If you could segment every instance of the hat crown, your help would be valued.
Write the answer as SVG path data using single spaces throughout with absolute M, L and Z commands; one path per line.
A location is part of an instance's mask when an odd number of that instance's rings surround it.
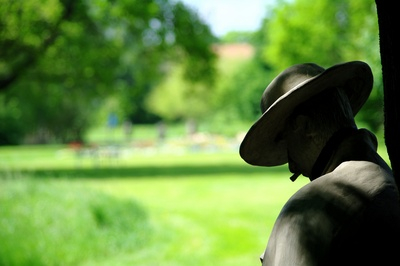
M 287 69 L 277 76 L 267 87 L 264 91 L 261 100 L 261 112 L 263 113 L 275 102 L 282 96 L 294 89 L 304 82 L 320 74 L 326 70 L 315 63 L 306 63 L 302 64 L 295 65 Z

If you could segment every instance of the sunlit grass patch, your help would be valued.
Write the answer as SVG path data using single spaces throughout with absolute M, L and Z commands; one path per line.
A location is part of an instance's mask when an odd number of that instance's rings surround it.
M 147 215 L 144 209 L 131 199 L 118 199 L 97 191 L 59 180 L 55 182 L 51 180 L 36 180 L 20 177 L 16 179 L 0 179 L 0 265 L 77 265 L 86 261 L 100 260 L 117 254 L 133 252 L 142 247 L 148 239 L 150 232 Z
M 245 171 L 236 168 L 236 173 L 227 167 L 226 172 L 218 171 L 214 174 L 203 175 L 201 168 L 208 166 L 201 164 L 201 156 L 192 164 L 197 165 L 198 173 L 194 166 L 191 175 L 175 176 L 172 171 L 151 179 L 151 174 L 147 177 L 127 178 L 119 178 L 85 179 L 85 184 L 114 196 L 124 198 L 134 197 L 139 200 L 147 210 L 154 229 L 153 238 L 149 246 L 125 258 L 129 263 L 124 265 L 226 265 L 233 266 L 250 265 L 259 263 L 259 255 L 265 247 L 271 229 L 280 209 L 291 194 L 306 182 L 299 177 L 299 182 L 292 183 L 283 169 L 270 173 L 265 169 L 261 169 L 250 167 Z M 110 258 L 109 262 L 101 265 L 108 265 L 118 263 L 117 258 Z M 212 172 L 212 162 L 208 165 Z M 148 174 L 153 172 L 148 168 Z M 219 160 L 217 155 L 214 160 Z M 229 158 L 224 159 L 229 162 Z M 203 159 L 203 163 L 208 160 Z

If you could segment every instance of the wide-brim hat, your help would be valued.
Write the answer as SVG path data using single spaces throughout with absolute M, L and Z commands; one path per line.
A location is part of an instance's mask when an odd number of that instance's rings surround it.
M 359 61 L 353 61 L 335 65 L 327 69 L 312 63 L 294 65 L 281 73 L 269 84 L 262 95 L 261 104 L 262 115 L 251 127 L 245 136 L 240 146 L 240 156 L 248 163 L 252 165 L 263 166 L 274 166 L 284 164 L 288 162 L 286 146 L 283 140 L 277 138 L 278 134 L 283 130 L 287 119 L 298 105 L 329 88 L 338 87 L 342 88 L 347 95 L 351 105 L 354 117 L 357 114 L 368 98 L 372 89 L 373 83 L 373 76 L 370 68 L 366 63 Z

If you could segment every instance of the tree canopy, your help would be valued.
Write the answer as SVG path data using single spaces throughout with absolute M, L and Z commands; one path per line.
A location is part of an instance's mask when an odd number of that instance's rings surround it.
M 279 1 L 266 15 L 262 28 L 253 35 L 252 43 L 259 49 L 257 55 L 253 60 L 253 65 L 258 64 L 257 69 L 260 73 L 245 67 L 239 70 L 230 86 L 230 90 L 234 90 L 236 95 L 240 95 L 234 104 L 239 109 L 254 110 L 251 116 L 246 112 L 239 112 L 243 118 L 249 118 L 256 119 L 260 114 L 258 107 L 254 109 L 254 100 L 246 96 L 255 97 L 247 91 L 259 91 L 258 101 L 261 97 L 261 93 L 271 80 L 280 72 L 292 65 L 300 63 L 313 62 L 325 67 L 329 67 L 335 64 L 347 61 L 358 60 L 367 62 L 371 67 L 375 78 L 373 91 L 370 98 L 357 117 L 360 122 L 374 131 L 382 129 L 383 123 L 383 95 L 379 45 L 378 25 L 376 8 L 374 0 L 335 1 L 317 0 L 313 1 L 303 0 L 296 0 L 292 1 Z M 264 82 L 264 86 L 260 87 L 262 82 Z
M 196 13 L 182 3 L 165 0 L 121 0 L 117 1 L 99 0 L 90 1 L 78 0 L 64 0 L 24 1 L 0 0 L 0 83 L 1 99 L 5 105 L 14 107 L 4 108 L 0 116 L 2 143 L 14 142 L 20 137 L 30 132 L 35 135 L 41 131 L 46 138 L 55 137 L 62 141 L 81 138 L 84 131 L 90 124 L 94 110 L 101 108 L 108 97 L 115 97 L 119 99 L 118 110 L 109 110 L 119 112 L 122 117 L 134 117 L 140 121 L 144 112 L 143 102 L 149 91 L 171 71 L 170 66 L 171 62 L 178 62 L 183 65 L 184 77 L 188 80 L 213 82 L 213 62 L 215 57 L 210 47 L 214 39 L 207 25 L 198 17 Z M 11 119 L 15 124 L 13 130 L 9 126 Z M 19 117 L 21 122 L 16 121 L 14 117 Z

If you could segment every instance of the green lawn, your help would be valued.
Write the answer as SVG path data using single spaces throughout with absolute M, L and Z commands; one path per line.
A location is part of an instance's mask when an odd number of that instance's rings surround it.
M 304 177 L 293 183 L 289 180 L 289 174 L 285 167 L 270 169 L 246 165 L 234 151 L 176 153 L 135 151 L 116 158 L 101 158 L 77 157 L 71 149 L 61 146 L 33 146 L 27 147 L 0 148 L 0 167 L 3 178 L 0 190 L 0 205 L 9 206 L 9 212 L 0 219 L 0 223 L 21 232 L 19 237 L 2 234 L 0 241 L 15 239 L 15 245 L 10 243 L 0 251 L 0 263 L 2 254 L 14 249 L 20 258 L 25 249 L 37 250 L 37 254 L 25 260 L 13 260 L 12 255 L 8 256 L 9 265 L 34 265 L 32 257 L 41 265 L 51 265 L 58 258 L 61 265 L 253 265 L 259 265 L 259 255 L 264 249 L 273 223 L 281 207 L 291 194 L 307 182 Z M 145 226 L 125 225 L 120 220 L 136 219 L 137 214 L 143 212 Z M 29 238 L 23 231 L 29 231 L 32 238 L 26 246 L 21 246 L 19 239 Z M 56 245 L 54 252 L 41 252 Z M 106 235 L 103 215 L 108 219 Z M 68 233 L 84 237 L 67 237 Z M 136 239 L 133 235 L 146 235 Z M 8 190 L 10 197 L 3 196 Z M 26 223 L 19 222 L 22 216 Z M 75 246 L 73 255 L 69 251 Z
M 251 265 L 259 263 L 258 258 L 265 245 L 274 220 L 283 203 L 304 182 L 291 183 L 283 171 L 269 173 L 243 165 L 234 154 L 216 155 L 204 155 L 196 154 L 180 158 L 162 157 L 148 158 L 144 168 L 138 169 L 139 174 L 132 173 L 133 178 L 128 175 L 122 178 L 117 175 L 100 180 L 86 179 L 86 184 L 114 196 L 124 198 L 133 198 L 143 205 L 147 211 L 155 231 L 150 246 L 133 254 L 126 254 L 125 261 L 140 265 Z M 104 265 L 116 264 L 122 257 L 107 260 Z M 133 172 L 137 169 L 133 167 L 128 169 Z

